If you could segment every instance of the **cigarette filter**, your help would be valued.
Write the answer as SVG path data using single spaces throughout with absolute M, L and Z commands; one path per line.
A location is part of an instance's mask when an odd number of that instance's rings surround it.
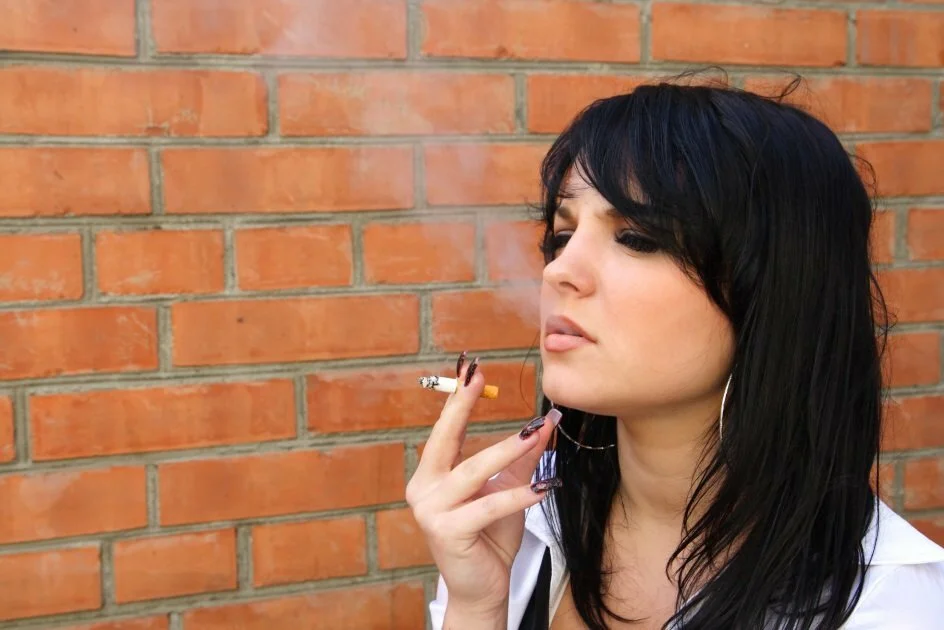
M 458 383 L 457 379 L 440 376 L 425 376 L 418 379 L 420 384 L 423 388 L 445 393 L 454 393 L 457 389 Z M 488 399 L 496 399 L 498 396 L 499 387 L 494 385 L 485 385 L 484 389 L 480 397 Z

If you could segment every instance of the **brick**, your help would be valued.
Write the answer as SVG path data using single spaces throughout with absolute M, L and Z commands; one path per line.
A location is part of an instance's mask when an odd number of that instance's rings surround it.
M 338 448 L 328 452 L 292 452 L 159 464 L 160 512 L 162 525 L 166 525 L 269 516 L 301 512 L 358 507 L 402 500 L 405 489 L 403 444 L 382 445 Z
M 6 462 L 13 461 L 16 456 L 15 436 L 13 407 L 12 400 L 8 397 L 4 396 L 0 398 L 0 462 Z
M 568 0 L 489 0 L 478 2 L 463 0 L 425 0 L 421 6 L 424 23 L 421 47 L 424 55 L 436 57 L 460 57 L 505 59 L 634 62 L 640 59 L 640 14 L 638 6 L 591 3 Z
M 897 315 L 900 322 L 909 322 L 932 321 L 944 319 L 944 268 L 930 268 L 926 269 L 900 269 L 884 271 L 877 275 L 890 309 Z
M 931 82 L 925 79 L 905 77 L 825 77 L 808 79 L 801 88 L 791 94 L 789 100 L 822 120 L 838 133 L 917 132 L 930 130 L 932 121 L 931 100 Z M 777 95 L 787 83 L 783 78 L 761 76 L 747 78 L 745 88 L 754 92 L 767 95 Z
M 102 293 L 117 295 L 189 294 L 219 292 L 225 288 L 223 259 L 224 243 L 222 232 L 217 230 L 176 230 L 149 229 L 130 231 L 101 231 L 95 236 L 97 284 Z
M 153 617 L 116 620 L 77 626 L 68 626 L 60 630 L 168 630 L 169 626 L 169 621 L 167 616 L 151 616 Z
M 188 610 L 182 616 L 186 630 L 267 630 L 296 627 L 301 620 L 317 620 L 318 627 L 335 629 L 392 630 L 424 627 L 426 615 L 423 585 L 419 582 L 410 582 L 357 587 L 296 596 Z
M 264 382 L 216 383 L 142 389 L 95 391 L 33 396 L 29 402 L 33 459 L 38 461 L 250 443 L 289 438 L 295 435 L 294 386 L 290 380 L 274 380 Z
M 941 380 L 940 345 L 940 338 L 937 332 L 919 332 L 917 333 L 904 333 L 889 335 L 884 369 L 890 376 L 888 386 L 899 387 L 936 384 Z
M 37 616 L 98 609 L 102 602 L 99 551 L 98 546 L 84 546 L 76 548 L 0 555 L 0 620 L 20 619 Z
M 895 463 L 884 463 L 879 466 L 879 483 L 878 494 L 881 500 L 889 504 L 894 503 L 896 475 Z M 870 472 L 870 485 L 875 492 L 875 465 Z
M 244 290 L 264 290 L 337 286 L 346 286 L 351 284 L 353 277 L 352 233 L 350 225 L 327 225 L 323 226 L 288 226 L 265 228 L 242 229 L 235 232 L 235 249 L 237 280 L 239 287 Z M 312 253 L 317 252 L 317 264 L 312 264 Z
M 0 544 L 12 543 L 118 531 L 144 527 L 147 523 L 144 468 L 126 466 L 73 471 L 10 475 L 0 478 L 0 505 L 16 506 L 16 518 L 0 520 Z
M 539 326 L 538 298 L 539 291 L 536 284 L 532 286 L 487 290 L 445 292 L 434 294 L 432 298 L 432 328 L 433 344 L 446 351 L 524 348 L 530 348 L 538 342 Z
M 406 55 L 406 0 L 283 0 L 152 0 L 153 30 L 159 52 L 281 55 L 338 58 L 346 57 L 403 59 Z
M 242 72 L 196 71 L 110 70 L 95 68 L 18 67 L 0 68 L 0 92 L 6 96 L 0 103 L 0 133 L 21 134 L 86 136 L 153 136 L 176 137 L 201 136 L 260 136 L 267 130 L 267 95 L 265 83 L 260 75 Z
M 367 282 L 381 284 L 447 282 L 471 281 L 475 279 L 475 266 L 476 250 L 475 241 L 476 229 L 474 223 L 465 222 L 431 222 L 404 224 L 371 223 L 363 228 L 363 249 L 365 278 Z
M 743 6 L 705 5 L 659 2 L 652 5 L 651 45 L 653 60 L 738 64 L 811 66 L 826 67 L 843 65 L 846 60 L 847 33 L 845 12 L 816 9 L 790 9 Z
M 874 263 L 889 263 L 893 261 L 895 253 L 896 229 L 896 216 L 894 212 L 877 212 L 874 217 L 874 221 L 870 235 L 871 256 Z
M 917 530 L 940 546 L 944 546 L 944 517 L 914 518 L 909 519 L 910 524 L 916 528 Z
M 252 531 L 253 583 L 256 587 L 341 577 L 363 575 L 367 574 L 366 541 L 366 522 L 360 516 L 336 519 L 273 524 L 257 526 Z
M 39 52 L 91 54 L 122 56 L 133 56 L 135 52 L 135 0 L 0 0 L 0 12 L 4 19 L 0 22 L 0 49 Z
M 911 260 L 944 260 L 944 208 L 937 209 L 927 208 L 912 208 L 908 214 L 908 246 Z
M 340 74 L 284 74 L 279 79 L 281 133 L 286 136 L 428 134 L 481 134 L 514 132 L 515 88 L 511 75 L 428 72 L 356 72 Z
M 597 76 L 582 74 L 578 75 L 532 75 L 527 78 L 527 97 L 528 129 L 533 132 L 542 133 L 557 133 L 562 131 L 579 112 L 596 100 L 630 92 L 647 80 L 643 77 L 623 76 Z
M 416 295 L 386 295 L 304 298 L 273 300 L 229 301 L 173 304 L 171 308 L 174 343 L 173 364 L 183 366 L 285 362 L 405 354 L 413 354 L 419 350 L 419 303 Z
M 185 595 L 234 590 L 237 586 L 236 534 L 233 529 L 117 541 L 114 545 L 113 554 L 116 602 L 121 603 Z
M 944 14 L 937 12 L 902 11 L 888 10 L 859 10 L 856 17 L 857 31 L 857 54 L 858 62 L 863 65 L 885 65 L 919 67 L 939 67 L 944 65 Z
M 944 194 L 944 179 L 940 175 L 939 165 L 944 163 L 944 140 L 927 140 L 925 141 L 897 141 L 866 143 L 858 144 L 857 153 L 875 167 L 879 196 L 903 196 L 940 195 Z
M 309 424 L 311 430 L 323 433 L 381 430 L 433 425 L 440 415 L 447 395 L 422 389 L 417 382 L 419 376 L 431 374 L 453 375 L 455 364 L 447 366 L 402 367 L 373 368 L 366 371 L 327 371 L 309 375 L 307 383 L 307 397 Z M 473 408 L 470 417 L 471 422 L 501 421 L 529 416 L 533 407 L 536 388 L 536 373 L 533 365 L 518 361 L 503 363 L 487 362 L 480 364 L 488 383 L 499 386 L 499 397 L 495 399 L 480 399 Z
M 905 461 L 904 484 L 904 507 L 909 510 L 916 509 L 931 509 L 944 507 L 944 460 L 936 457 L 928 457 Z
M 488 277 L 492 280 L 541 280 L 544 266 L 543 255 L 539 249 L 544 231 L 544 222 L 530 221 L 491 221 L 486 225 L 485 242 L 485 251 Z
M 16 186 L 0 186 L 0 217 L 127 215 L 142 215 L 150 212 L 150 192 L 148 158 L 145 150 L 116 148 L 12 147 L 0 149 L 0 181 L 17 182 Z
M 883 450 L 908 450 L 944 447 L 944 396 L 929 395 L 899 399 L 888 408 L 887 422 L 883 438 Z
M 64 234 L 0 234 L 0 301 L 78 299 L 83 295 L 82 258 L 82 247 L 80 235 L 74 233 Z
M 99 372 L 120 372 L 156 369 L 158 365 L 157 352 L 157 325 L 155 312 L 152 308 L 117 306 L 0 312 L 0 335 L 5 341 L 0 351 L 0 379 L 10 379 Z
M 425 541 L 425 537 L 412 515 L 412 510 L 407 509 L 379 511 L 376 515 L 378 564 L 380 569 L 389 569 L 429 565 L 433 564 L 432 556 Z
M 165 205 L 168 213 L 274 213 L 400 209 L 413 207 L 413 151 L 405 147 L 317 147 L 313 148 L 206 148 L 165 150 L 161 159 L 164 171 Z
M 480 144 L 434 145 L 425 148 L 425 157 L 427 200 L 432 205 L 523 205 L 535 202 L 540 198 L 540 165 L 550 145 L 516 143 L 512 144 Z

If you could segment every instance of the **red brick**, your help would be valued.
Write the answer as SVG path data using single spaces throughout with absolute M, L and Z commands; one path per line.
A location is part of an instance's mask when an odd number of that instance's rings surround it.
M 299 288 L 309 288 L 313 286 L 344 286 L 351 285 L 353 270 L 352 235 L 350 225 L 327 225 L 323 226 L 289 226 L 265 228 L 243 229 L 235 232 L 236 268 L 239 287 L 245 290 L 265 290 Z M 312 264 L 313 251 L 317 255 L 316 264 Z
M 550 146 L 542 144 L 480 144 L 436 145 L 425 147 L 426 182 L 428 202 L 433 205 L 523 205 L 537 201 L 540 197 L 540 164 Z
M 937 518 L 931 517 L 929 518 L 913 518 L 909 519 L 910 523 L 923 534 L 940 546 L 944 546 L 944 517 Z
M 168 630 L 169 626 L 168 616 L 164 616 L 156 616 L 144 618 L 140 618 L 117 620 L 78 626 L 68 626 L 60 630 Z
M 926 140 L 924 141 L 897 141 L 866 143 L 859 144 L 857 153 L 871 163 L 876 172 L 879 194 L 885 196 L 944 195 L 944 179 L 940 175 L 939 167 L 944 161 L 944 141 Z
M 0 478 L 0 505 L 15 506 L 16 517 L 0 520 L 0 544 L 57 538 L 133 529 L 147 525 L 145 469 L 138 467 L 112 467 L 98 469 L 36 474 L 16 474 Z
M 13 407 L 11 398 L 4 396 L 0 398 L 0 462 L 6 462 L 13 461 L 16 456 L 15 437 Z
M 896 229 L 896 216 L 894 212 L 876 212 L 870 238 L 872 251 L 871 254 L 874 263 L 889 263 L 893 261 L 895 253 Z
M 13 147 L 0 149 L 0 181 L 17 182 L 16 186 L 0 186 L 0 217 L 26 216 L 137 215 L 150 213 L 150 192 L 148 158 L 146 152 L 138 149 L 108 148 Z
M 261 76 L 245 72 L 108 70 L 93 68 L 10 67 L 0 70 L 0 92 L 6 96 L 0 103 L 0 133 L 91 136 L 254 136 L 265 134 L 267 127 L 267 105 L 266 86 Z
M 350 508 L 402 500 L 405 488 L 403 444 L 380 445 L 338 448 L 325 453 L 313 451 L 280 453 L 160 464 L 159 468 L 160 512 L 162 524 L 166 525 L 269 516 L 321 510 Z
M 544 224 L 536 221 L 495 221 L 487 223 L 485 238 L 485 250 L 489 280 L 539 280 L 542 276 L 544 265 L 543 256 L 539 248 L 544 232 Z
M 35 396 L 30 399 L 32 453 L 34 460 L 44 460 L 146 452 L 258 442 L 294 437 L 294 387 L 289 379 L 261 382 L 196 384 L 172 387 L 71 393 Z
M 944 507 L 944 460 L 936 457 L 926 457 L 905 462 L 904 485 L 904 509 L 930 509 Z
M 403 72 L 358 72 L 341 74 L 284 74 L 279 80 L 281 132 L 288 136 L 319 135 L 462 134 L 510 133 L 514 131 L 515 89 L 511 75 L 497 75 L 431 72 L 425 73 Z
M 448 282 L 472 281 L 475 277 L 475 260 L 476 254 L 475 237 L 476 229 L 474 223 L 467 222 L 450 222 L 399 224 L 372 223 L 363 228 L 363 249 L 365 276 L 367 282 L 381 284 Z
M 944 397 L 932 395 L 899 399 L 889 406 L 885 431 L 883 450 L 907 450 L 944 447 Z
M 900 322 L 934 321 L 944 319 L 944 268 L 929 268 L 927 269 L 900 269 L 884 271 L 878 274 L 881 285 L 890 309 L 897 315 Z
M 890 10 L 859 10 L 856 17 L 858 50 L 857 55 L 859 63 L 865 65 L 884 65 L 922 67 L 935 67 L 944 66 L 944 14 L 937 12 L 900 11 Z
M 236 538 L 234 529 L 221 530 L 116 541 L 113 552 L 116 601 L 120 603 L 184 595 L 234 590 L 237 586 Z
M 935 384 L 939 382 L 941 377 L 940 350 L 940 338 L 937 332 L 920 332 L 916 333 L 889 334 L 887 352 L 885 356 L 886 373 L 890 373 L 888 385 L 892 387 L 900 387 Z
M 406 0 L 261 0 L 152 0 L 153 30 L 159 52 L 284 55 L 300 55 L 317 57 L 406 58 Z
M 95 239 L 97 280 L 100 291 L 105 294 L 129 295 L 207 293 L 224 290 L 224 244 L 222 232 L 215 230 L 175 230 L 149 229 L 132 231 L 104 231 L 97 234 Z
M 130 56 L 135 55 L 135 0 L 0 0 L 0 12 L 3 16 L 0 26 L 0 49 L 39 52 L 91 54 Z
M 173 363 L 180 366 L 264 363 L 410 354 L 419 350 L 419 302 L 415 295 L 385 295 L 381 296 L 357 296 L 187 303 L 179 303 L 172 305 L 173 334 Z
M 116 306 L 7 312 L 0 313 L 0 338 L 5 340 L 0 352 L 0 378 L 7 379 L 99 372 L 116 372 L 157 369 L 157 325 L 155 312 L 152 308 Z
M 424 627 L 426 616 L 424 592 L 420 582 L 357 587 L 305 595 L 188 610 L 182 614 L 185 630 L 272 630 L 276 628 L 293 628 L 316 619 L 319 628 L 370 630 L 398 630 Z
M 802 107 L 825 122 L 835 131 L 841 133 L 891 132 L 917 132 L 930 130 L 932 118 L 931 103 L 931 82 L 924 79 L 905 77 L 826 77 L 808 79 L 801 88 L 790 95 L 789 101 Z M 745 89 L 762 94 L 777 95 L 787 82 L 784 78 L 762 76 L 749 78 L 745 82 Z
M 452 351 L 488 349 L 531 348 L 537 343 L 539 330 L 538 287 L 534 285 L 507 289 L 446 292 L 434 294 L 432 299 L 433 343 L 443 350 Z
M 895 463 L 884 463 L 879 466 L 879 485 L 878 492 L 880 499 L 888 503 L 894 503 L 896 475 Z M 875 465 L 870 472 L 870 485 L 875 492 Z
M 0 555 L 0 620 L 20 619 L 37 616 L 98 609 L 102 603 L 99 551 L 98 546 L 84 546 L 77 548 Z
M 0 300 L 6 301 L 21 300 L 36 300 L 77 299 L 83 295 L 82 260 L 82 245 L 79 234 L 0 234 Z
M 380 511 L 376 514 L 378 557 L 378 566 L 382 569 L 389 569 L 428 565 L 433 564 L 433 560 L 426 543 L 424 535 L 413 517 L 410 509 Z
M 564 0 L 490 0 L 475 2 L 464 0 L 425 0 L 422 5 L 424 23 L 422 53 L 429 56 L 586 61 L 635 62 L 640 59 L 640 9 L 633 5 L 615 5 Z
M 314 431 L 328 433 L 346 431 L 367 431 L 432 425 L 440 415 L 447 394 L 423 390 L 416 381 L 420 375 L 437 374 L 448 376 L 454 374 L 454 364 L 447 366 L 373 368 L 367 371 L 319 372 L 308 377 L 308 408 L 309 426 Z M 473 408 L 470 418 L 473 422 L 500 421 L 528 416 L 533 408 L 536 386 L 536 373 L 533 365 L 518 361 L 503 363 L 484 362 L 480 365 L 488 383 L 499 386 L 499 397 L 495 399 L 480 399 Z
M 527 78 L 527 91 L 528 129 L 533 132 L 542 133 L 557 133 L 563 130 L 576 115 L 595 100 L 629 92 L 645 82 L 646 78 L 620 75 L 605 76 L 581 75 L 532 75 Z
M 656 60 L 762 65 L 839 66 L 845 64 L 847 39 L 846 12 L 817 9 L 789 9 L 765 7 L 684 4 L 658 2 L 653 4 L 651 34 L 652 58 Z
M 253 583 L 256 587 L 314 580 L 362 575 L 367 574 L 366 543 L 366 523 L 362 517 L 345 518 L 264 525 L 253 528 L 252 534 L 253 572 Z
M 944 260 L 944 208 L 937 209 L 927 208 L 914 208 L 909 211 L 908 218 L 908 245 L 911 258 L 917 260 Z
M 171 149 L 163 151 L 165 202 L 168 213 L 276 213 L 356 210 L 409 209 L 413 204 L 413 187 L 412 150 L 404 147 L 316 147 L 312 148 L 229 148 Z

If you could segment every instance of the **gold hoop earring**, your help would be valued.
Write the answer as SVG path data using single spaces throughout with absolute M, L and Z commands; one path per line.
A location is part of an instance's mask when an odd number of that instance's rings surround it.
M 719 417 L 719 441 L 723 440 L 723 417 L 725 408 L 725 404 L 731 382 L 734 373 L 729 374 L 723 394 L 722 399 L 720 412 Z
M 593 446 L 582 443 L 567 434 L 562 427 L 563 422 L 559 422 L 556 427 L 557 431 L 561 434 L 568 440 L 580 448 L 588 450 L 606 450 L 616 446 L 616 442 L 605 446 Z M 551 409 L 555 408 L 554 403 L 551 401 Z

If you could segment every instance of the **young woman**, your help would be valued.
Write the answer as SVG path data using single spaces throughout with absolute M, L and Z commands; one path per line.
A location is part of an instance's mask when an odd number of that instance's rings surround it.
M 541 291 L 541 351 L 546 412 L 515 435 L 463 461 L 459 455 L 469 412 L 485 381 L 475 362 L 457 367 L 463 386 L 448 399 L 406 493 L 441 573 L 437 599 L 430 606 L 434 629 L 548 628 L 729 629 L 944 629 L 944 552 L 876 499 L 871 472 L 880 446 L 885 308 L 870 266 L 869 240 L 873 211 L 865 185 L 839 140 L 822 122 L 783 101 L 722 87 L 659 84 L 594 103 L 556 140 L 542 167 L 545 266 Z

